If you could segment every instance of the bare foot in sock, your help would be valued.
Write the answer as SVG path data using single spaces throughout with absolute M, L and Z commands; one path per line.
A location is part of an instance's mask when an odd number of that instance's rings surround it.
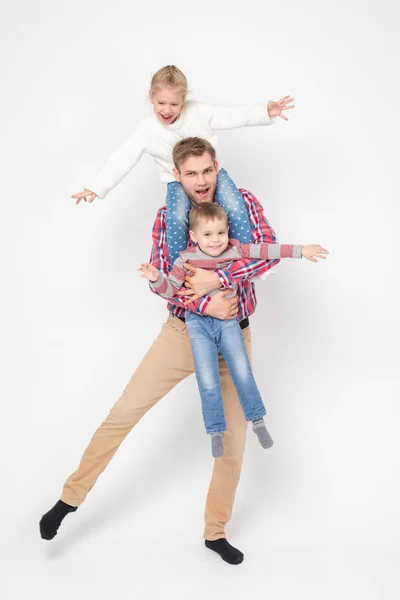
M 78 509 L 65 503 L 60 499 L 53 507 L 53 508 L 44 515 L 41 519 L 39 525 L 41 537 L 46 540 L 50 540 L 54 538 L 65 516 L 71 512 L 74 512 Z
M 260 443 L 263 448 L 266 449 L 270 448 L 273 444 L 273 441 L 268 431 L 265 426 L 264 419 L 259 419 L 253 422 L 253 430 L 257 436 Z
M 210 433 L 212 448 L 212 456 L 215 458 L 219 458 L 223 456 L 224 454 L 224 437 L 223 433 Z

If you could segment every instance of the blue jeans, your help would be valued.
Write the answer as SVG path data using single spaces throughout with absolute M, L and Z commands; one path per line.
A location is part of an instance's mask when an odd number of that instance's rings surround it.
M 249 359 L 246 352 L 242 337 L 241 329 L 237 320 L 221 320 L 208 316 L 203 316 L 187 311 L 185 317 L 194 359 L 195 371 L 201 397 L 203 417 L 207 433 L 226 432 L 226 426 L 218 367 L 218 351 L 220 351 L 227 365 L 238 395 L 245 417 L 247 421 L 254 421 L 265 416 L 266 410 L 262 400 L 253 375 Z
M 188 242 L 188 215 L 192 207 L 191 203 L 181 184 L 177 181 L 168 183 L 166 203 L 167 211 L 166 219 L 167 235 L 167 240 L 171 266 L 178 257 L 180 252 L 186 249 Z M 252 242 L 251 229 L 245 203 L 235 184 L 224 169 L 220 169 L 217 178 L 216 199 L 228 215 L 229 233 L 230 237 L 237 239 L 243 244 Z

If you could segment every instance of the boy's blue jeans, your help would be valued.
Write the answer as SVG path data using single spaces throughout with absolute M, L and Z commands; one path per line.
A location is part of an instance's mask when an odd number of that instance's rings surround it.
M 253 421 L 265 416 L 266 410 L 257 387 L 243 342 L 241 330 L 237 319 L 231 320 L 222 320 L 207 316 L 203 316 L 187 311 L 185 316 L 186 324 L 191 343 L 194 360 L 196 376 L 201 397 L 203 417 L 207 433 L 225 432 L 226 428 L 218 367 L 218 351 L 220 351 L 225 360 L 237 392 L 246 420 Z
M 167 210 L 166 218 L 168 251 L 171 266 L 178 257 L 180 252 L 186 249 L 188 241 L 188 216 L 192 206 L 188 196 L 178 181 L 168 183 L 166 204 Z M 228 215 L 229 233 L 230 237 L 237 239 L 243 244 L 252 242 L 251 229 L 245 203 L 239 190 L 224 168 L 218 172 L 215 198 Z

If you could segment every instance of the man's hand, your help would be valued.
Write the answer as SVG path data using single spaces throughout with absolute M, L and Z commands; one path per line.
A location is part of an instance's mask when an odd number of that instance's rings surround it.
M 83 200 L 86 202 L 92 203 L 97 197 L 97 195 L 93 192 L 85 188 L 82 192 L 75 194 L 71 196 L 72 198 L 76 199 L 76 204 L 78 204 Z
M 206 269 L 195 267 L 189 263 L 183 263 L 184 268 L 193 272 L 193 276 L 186 275 L 184 284 L 186 289 L 178 292 L 177 295 L 182 296 L 190 295 L 192 297 L 184 304 L 189 304 L 202 297 L 207 295 L 212 291 L 219 289 L 221 287 L 221 283 L 214 271 Z
M 231 294 L 233 290 L 221 290 L 211 297 L 210 303 L 209 303 L 205 312 L 206 315 L 223 320 L 233 320 L 236 316 L 238 312 L 238 298 L 236 294 L 234 297 L 228 298 L 226 296 Z
M 140 269 L 137 270 L 142 272 L 141 278 L 145 278 L 151 282 L 155 283 L 158 279 L 160 275 L 160 271 L 150 263 L 142 263 L 139 268 Z
M 320 245 L 307 245 L 302 247 L 302 256 L 307 259 L 313 262 L 318 262 L 318 258 L 321 259 L 326 259 L 326 255 L 330 253 Z
M 283 120 L 288 121 L 288 118 L 282 114 L 282 111 L 294 108 L 294 105 L 289 105 L 295 99 L 288 96 L 286 96 L 277 102 L 273 101 L 268 102 L 268 113 L 270 117 L 277 116 L 282 118 Z

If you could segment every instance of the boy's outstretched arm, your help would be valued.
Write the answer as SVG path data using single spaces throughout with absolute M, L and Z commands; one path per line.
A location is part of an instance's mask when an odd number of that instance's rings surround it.
M 185 276 L 185 272 L 182 266 L 182 259 L 178 257 L 173 266 L 172 270 L 167 276 L 150 263 L 145 263 L 141 264 L 138 270 L 142 272 L 142 277 L 148 279 L 151 289 L 160 296 L 168 300 L 172 300 L 182 286 Z
M 270 244 L 265 244 L 239 244 L 239 252 L 243 258 L 252 259 L 267 259 L 290 258 L 306 258 L 316 263 L 318 258 L 325 259 L 329 252 L 321 246 L 317 244 L 309 245 Z

